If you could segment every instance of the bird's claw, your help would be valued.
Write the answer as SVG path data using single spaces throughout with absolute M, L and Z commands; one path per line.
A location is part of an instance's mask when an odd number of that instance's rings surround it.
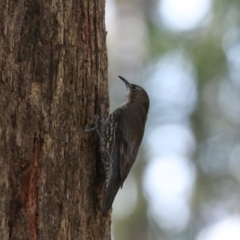
M 95 130 L 100 138 L 99 122 L 99 115 L 95 114 L 94 113 L 95 125 L 93 128 L 87 129 L 81 129 L 80 127 L 80 131 L 85 132 L 90 132 Z

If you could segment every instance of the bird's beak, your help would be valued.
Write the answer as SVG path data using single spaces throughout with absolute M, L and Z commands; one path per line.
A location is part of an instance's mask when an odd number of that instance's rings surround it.
M 130 83 L 124 78 L 120 76 L 118 76 L 125 84 L 128 89 L 130 89 Z

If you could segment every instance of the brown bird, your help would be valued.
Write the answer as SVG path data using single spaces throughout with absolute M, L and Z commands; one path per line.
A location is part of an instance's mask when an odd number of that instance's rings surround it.
M 128 93 L 127 98 L 125 103 L 108 116 L 104 123 L 100 134 L 101 142 L 101 148 L 100 148 L 102 160 L 104 161 L 106 174 L 106 185 L 107 183 L 106 191 L 102 206 L 102 210 L 104 213 L 108 212 L 120 187 L 122 187 L 124 182 L 128 175 L 134 163 L 144 134 L 145 124 L 146 123 L 149 106 L 149 98 L 145 90 L 141 87 L 134 84 L 130 84 L 125 78 L 118 76 L 126 85 Z

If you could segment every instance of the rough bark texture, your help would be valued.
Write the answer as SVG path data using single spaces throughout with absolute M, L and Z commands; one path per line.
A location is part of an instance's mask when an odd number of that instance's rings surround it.
M 94 114 L 99 114 L 103 120 L 108 112 L 106 37 L 104 18 L 105 0 L 90 0 L 0 0 L 0 7 L 0 115 L 0 240 L 15 239 L 40 239 L 44 240 L 65 239 L 73 240 L 78 239 L 89 240 L 110 239 L 110 217 L 102 215 L 100 211 L 100 203 L 103 196 L 104 186 L 104 180 L 99 170 L 100 166 L 98 152 L 97 138 L 95 132 L 85 133 L 78 129 L 94 125 Z

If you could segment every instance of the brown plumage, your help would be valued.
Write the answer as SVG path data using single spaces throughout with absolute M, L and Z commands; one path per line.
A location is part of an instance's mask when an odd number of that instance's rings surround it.
M 106 176 L 106 182 L 107 186 L 105 195 L 102 206 L 102 210 L 105 214 L 111 207 L 119 188 L 123 186 L 123 183 L 128 175 L 130 170 L 134 163 L 143 137 L 149 106 L 149 99 L 147 94 L 144 89 L 137 85 L 131 84 L 125 79 L 119 76 L 119 77 L 126 85 L 128 92 L 127 100 L 123 105 L 110 114 L 104 123 L 101 133 L 101 155 L 105 164 Z

